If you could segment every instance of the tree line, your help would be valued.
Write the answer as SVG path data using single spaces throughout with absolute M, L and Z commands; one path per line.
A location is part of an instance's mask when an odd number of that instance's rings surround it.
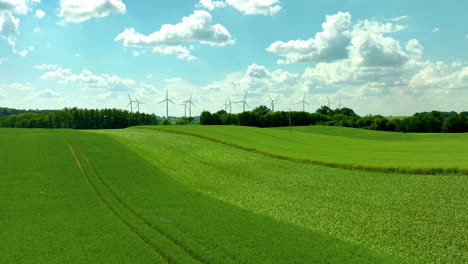
M 40 113 L 44 114 L 49 113 L 54 111 L 56 110 L 35 110 L 31 109 L 27 110 L 23 109 L 17 109 L 4 107 L 0 107 L 0 118 L 6 116 L 12 115 L 16 115 L 22 113 Z
M 468 112 L 443 112 L 437 111 L 417 113 L 410 117 L 400 118 L 390 118 L 379 115 L 358 116 L 351 108 L 346 108 L 332 109 L 327 106 L 322 106 L 313 113 L 298 111 L 289 112 L 281 111 L 272 112 L 267 106 L 260 106 L 251 111 L 247 111 L 237 114 L 230 114 L 223 110 L 217 112 L 213 114 L 207 111 L 202 112 L 200 119 L 200 124 L 205 125 L 235 125 L 261 127 L 274 127 L 289 126 L 290 123 L 294 126 L 322 125 L 361 128 L 373 130 L 404 132 L 459 133 L 468 132 Z
M 153 114 L 137 113 L 131 113 L 125 110 L 113 109 L 91 109 L 65 108 L 63 110 L 49 111 L 41 113 L 29 112 L 24 112 L 17 114 L 11 114 L 0 118 L 0 127 L 19 128 L 60 128 L 83 129 L 117 129 L 140 125 L 157 125 L 161 123 L 160 119 Z

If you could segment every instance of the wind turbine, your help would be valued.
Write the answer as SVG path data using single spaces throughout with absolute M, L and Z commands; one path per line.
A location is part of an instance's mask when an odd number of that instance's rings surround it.
M 250 107 L 246 101 L 246 100 L 248 93 L 249 92 L 246 92 L 244 97 L 243 100 L 235 102 L 233 103 L 243 103 L 243 112 L 245 112 L 245 108 L 246 104 L 250 109 Z
M 229 112 L 231 115 L 232 111 L 232 103 L 229 96 L 227 98 L 229 103 L 227 104 L 226 108 L 229 107 Z
M 145 104 L 141 102 L 137 99 L 136 97 L 134 102 L 138 103 L 137 104 L 136 108 L 137 106 L 137 113 L 139 113 L 140 108 L 140 104 Z
M 135 102 L 135 101 L 131 99 L 130 95 L 128 95 L 129 100 L 129 104 L 127 105 L 127 109 L 129 105 L 131 109 L 131 114 L 133 111 L 133 102 Z
M 337 107 L 339 108 L 337 109 L 341 109 L 343 106 L 341 102 L 341 97 L 339 100 L 339 103 Z
M 304 94 L 302 101 L 301 101 L 298 103 L 303 105 L 303 112 L 305 112 L 305 104 L 310 105 L 304 100 L 306 99 L 306 95 Z
M 168 116 L 168 107 L 169 109 L 168 105 L 169 105 L 168 103 L 170 102 L 174 104 L 176 104 L 173 101 L 168 98 L 168 90 L 166 90 L 166 96 L 165 100 L 164 100 L 159 103 L 160 104 L 164 102 L 166 102 L 166 118 L 169 119 Z
M 270 99 L 271 111 L 274 112 L 274 108 L 276 100 L 277 101 L 279 101 L 279 99 L 273 99 L 269 96 L 271 95 L 268 95 L 269 101 Z
M 330 101 L 328 97 L 327 96 L 328 106 L 331 110 L 331 105 L 336 103 L 333 103 L 335 102 Z
M 179 105 L 183 105 L 184 107 L 184 117 L 188 116 L 187 115 L 187 105 L 188 101 L 185 101 Z
M 224 108 L 227 113 L 228 104 L 227 103 L 227 99 L 225 99 L 225 101 L 224 105 L 220 106 L 223 107 L 224 107 Z
M 191 93 L 190 98 L 185 102 L 188 103 L 189 113 L 189 117 L 191 117 L 191 109 L 192 105 L 195 106 L 192 101 L 192 95 Z

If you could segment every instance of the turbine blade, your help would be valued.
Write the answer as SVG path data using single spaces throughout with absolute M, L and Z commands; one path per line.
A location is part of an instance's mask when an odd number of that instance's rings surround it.
M 172 100 L 168 99 L 167 98 L 168 101 L 174 104 L 175 104 Z

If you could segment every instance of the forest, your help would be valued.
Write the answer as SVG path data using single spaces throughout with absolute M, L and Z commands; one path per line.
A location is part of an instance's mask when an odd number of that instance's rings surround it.
M 62 110 L 41 112 L 22 112 L 18 114 L 11 114 L 0 118 L 0 127 L 19 128 L 60 128 L 83 129 L 117 129 L 140 125 L 157 125 L 161 122 L 155 114 L 136 113 L 132 113 L 125 110 L 113 109 L 90 109 L 66 108 Z
M 321 125 L 361 128 L 373 130 L 403 132 L 459 133 L 468 132 L 468 112 L 443 112 L 437 111 L 416 113 L 413 116 L 401 118 L 390 118 L 379 115 L 358 116 L 352 109 L 348 108 L 331 109 L 327 106 L 322 106 L 313 113 L 298 111 L 287 112 L 283 111 L 272 112 L 267 106 L 261 106 L 249 111 L 244 112 L 237 114 L 230 114 L 223 110 L 217 112 L 213 114 L 207 111 L 202 112 L 200 119 L 200 125 L 238 125 L 243 126 L 266 127 L 296 126 Z

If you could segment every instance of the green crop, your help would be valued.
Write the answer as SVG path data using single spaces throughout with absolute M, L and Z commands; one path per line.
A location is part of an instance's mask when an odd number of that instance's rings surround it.
M 104 130 L 89 131 L 0 129 L 0 254 L 4 263 L 272 263 L 467 263 L 468 214 L 467 179 L 465 175 L 417 175 L 343 170 L 277 158 L 255 152 L 249 142 L 244 142 L 246 150 L 197 137 L 146 129 Z M 238 140 L 244 137 L 242 130 L 236 130 Z M 323 137 L 339 137 L 322 132 Z M 283 148 L 287 151 L 287 141 L 283 139 Z M 302 134 L 317 134 L 316 130 Z M 224 131 L 229 136 L 234 132 Z M 197 132 L 197 126 L 190 126 Z
M 468 174 L 468 134 L 409 134 L 390 132 L 384 132 L 350 128 L 317 126 L 301 127 L 293 127 L 291 135 L 288 128 L 261 128 L 230 126 L 177 126 L 165 127 L 158 126 L 149 128 L 198 136 L 206 139 L 279 158 L 340 168 L 396 173 L 431 174 Z

